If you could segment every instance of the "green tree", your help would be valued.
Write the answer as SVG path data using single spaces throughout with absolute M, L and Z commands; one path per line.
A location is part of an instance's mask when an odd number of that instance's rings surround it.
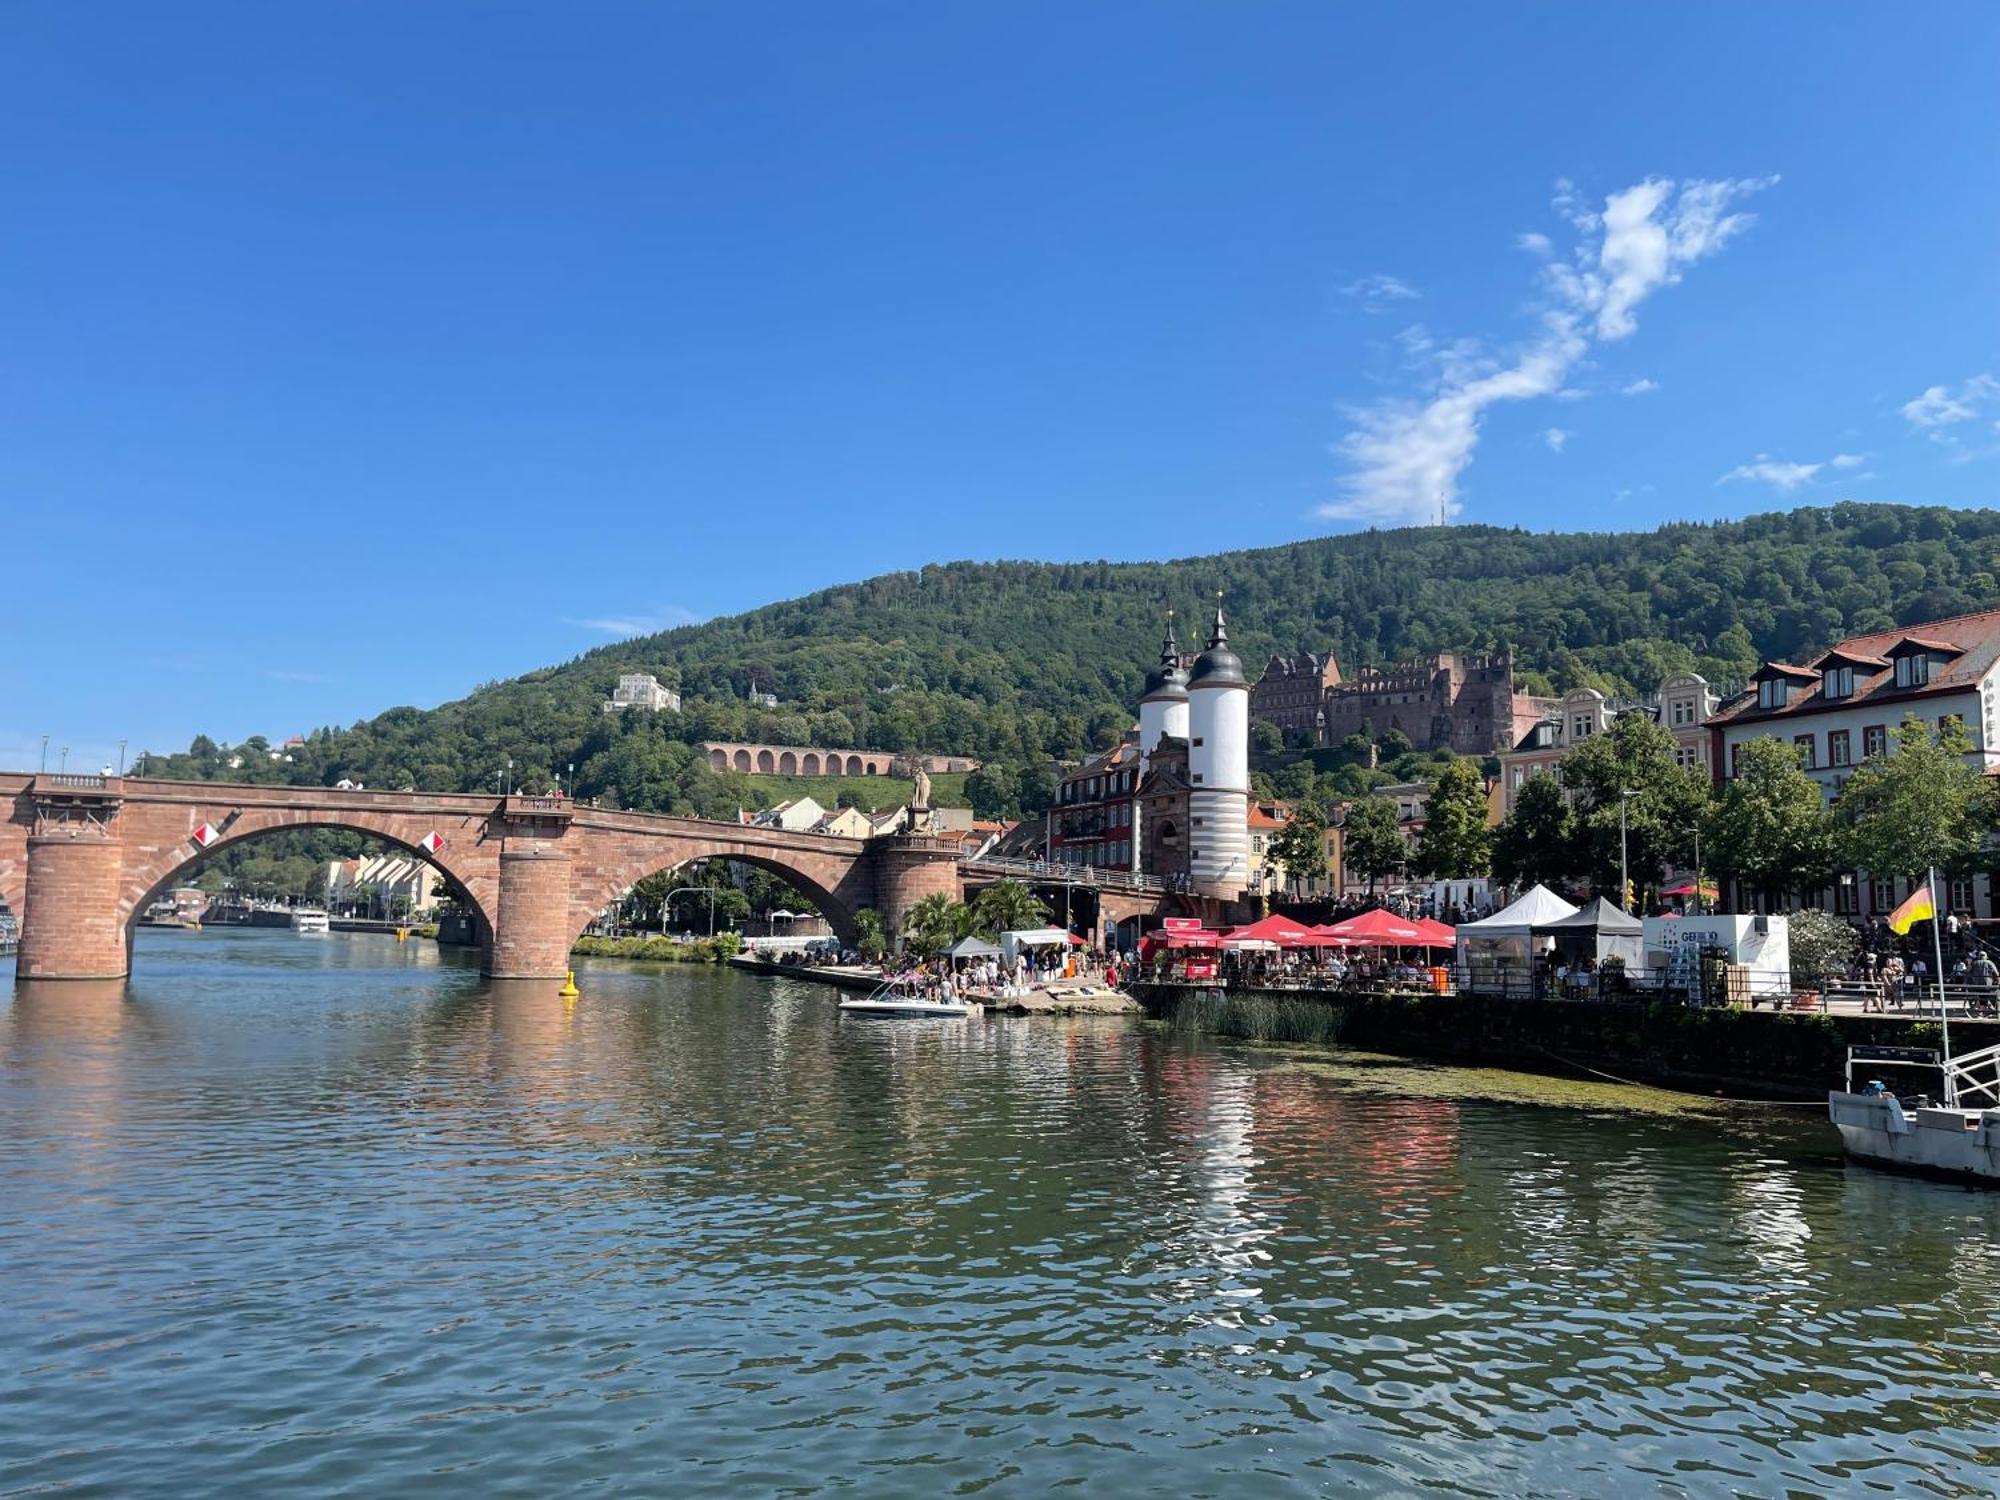
M 1839 976 L 1860 949 L 1859 936 L 1848 922 L 1817 908 L 1807 907 L 1790 914 L 1787 924 L 1792 981 L 1795 987 L 1823 986 L 1827 980 Z
M 1283 733 L 1277 725 L 1269 721 L 1260 719 L 1252 722 L 1249 737 L 1249 746 L 1252 757 L 1261 763 L 1267 763 L 1281 754 L 1285 748 Z
M 1577 846 L 1574 815 L 1557 776 L 1542 773 L 1531 777 L 1519 788 L 1514 809 L 1496 832 L 1492 862 L 1493 874 L 1507 885 L 1564 884 L 1582 871 L 1583 863 Z
M 1670 731 L 1643 713 L 1621 714 L 1604 733 L 1592 736 L 1568 752 L 1560 764 L 1561 781 L 1574 806 L 1578 836 L 1588 856 L 1584 868 L 1598 892 L 1618 892 L 1621 857 L 1621 802 L 1625 803 L 1623 843 L 1631 880 L 1636 888 L 1659 885 L 1668 863 L 1689 864 L 1696 830 L 1708 804 L 1711 786 L 1700 770 L 1676 764 L 1677 743 Z
M 987 887 L 975 899 L 972 909 L 977 928 L 990 936 L 1004 931 L 1029 929 L 1046 925 L 1049 919 L 1048 907 L 1023 883 L 1006 879 Z
M 1985 837 L 1995 824 L 1995 793 L 1965 758 L 1971 747 L 1968 735 L 1955 719 L 1937 733 L 1911 713 L 1896 731 L 1894 753 L 1869 757 L 1848 780 L 1835 810 L 1846 861 L 1878 876 L 1920 876 L 1932 866 L 1948 874 L 1963 874 L 1976 867 Z
M 1326 840 L 1327 820 L 1317 804 L 1309 801 L 1295 806 L 1291 817 L 1271 840 L 1267 850 L 1267 861 L 1283 868 L 1289 887 L 1293 889 L 1323 881 L 1328 875 Z
M 1834 825 L 1819 785 L 1802 770 L 1796 747 L 1775 738 L 1760 738 L 1743 745 L 1736 772 L 1704 819 L 1704 860 L 1710 870 L 1748 885 L 1764 904 L 1779 896 L 1802 895 L 1826 885 L 1839 864 Z
M 975 817 L 985 820 L 996 820 L 1020 817 L 1020 777 L 1015 767 L 990 762 L 968 775 L 965 782 L 965 793 Z
M 1407 848 L 1400 830 L 1396 806 L 1387 799 L 1370 795 L 1362 797 L 1350 804 L 1343 830 L 1343 859 L 1346 866 L 1367 878 L 1369 893 L 1372 898 L 1378 878 L 1390 875 L 1402 869 L 1407 859 Z
M 1426 804 L 1425 827 L 1420 831 L 1413 865 L 1420 873 L 1434 878 L 1463 879 L 1485 877 L 1491 869 L 1494 836 L 1487 820 L 1488 796 L 1485 783 L 1474 761 L 1460 758 L 1448 763 L 1438 774 Z
M 920 899 L 905 916 L 904 931 L 911 948 L 925 956 L 932 956 L 959 939 L 974 934 L 979 923 L 971 908 L 943 893 L 935 893 Z
M 883 921 L 879 912 L 872 908 L 863 908 L 855 912 L 856 948 L 863 958 L 872 961 L 879 961 L 887 951 L 888 945 Z

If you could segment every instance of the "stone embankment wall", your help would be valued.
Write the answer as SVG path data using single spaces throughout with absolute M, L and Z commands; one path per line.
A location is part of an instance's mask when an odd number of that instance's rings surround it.
M 1840 1084 L 1850 1044 L 1938 1046 L 1938 1025 L 1883 1017 L 1831 1016 L 1637 1002 L 1539 1002 L 1468 996 L 1305 995 L 1288 991 L 1231 992 L 1226 1000 L 1184 985 L 1137 985 L 1132 991 L 1151 1015 L 1195 1030 L 1256 1040 L 1324 1042 L 1453 1061 L 1545 1071 L 1589 1069 L 1675 1089 L 1766 1096 L 1811 1096 Z M 2000 1023 L 1954 1021 L 1951 1038 L 1955 1054 L 2000 1042 Z

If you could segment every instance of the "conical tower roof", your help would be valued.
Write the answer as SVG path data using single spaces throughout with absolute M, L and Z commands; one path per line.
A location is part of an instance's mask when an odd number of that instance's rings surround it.
M 1151 701 L 1161 699 L 1182 700 L 1186 698 L 1187 675 L 1180 663 L 1180 649 L 1174 635 L 1172 611 L 1168 610 L 1166 631 L 1157 665 L 1147 673 L 1142 701 Z
M 1229 647 L 1221 597 L 1218 593 L 1214 623 L 1207 647 L 1195 663 L 1190 688 L 1248 686 L 1242 662 Z

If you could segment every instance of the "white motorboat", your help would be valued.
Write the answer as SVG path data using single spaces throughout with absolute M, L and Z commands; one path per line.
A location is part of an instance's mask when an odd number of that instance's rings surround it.
M 324 910 L 300 908 L 292 912 L 290 922 L 292 930 L 297 933 L 308 934 L 325 934 L 331 931 L 328 914 Z
M 973 1014 L 975 1006 L 968 1002 L 957 1000 L 928 999 L 913 991 L 899 989 L 893 985 L 884 985 L 865 997 L 843 998 L 839 1003 L 840 1011 L 854 1015 L 913 1018 L 966 1018 Z
M 1829 1093 L 1829 1115 L 1850 1157 L 1878 1167 L 2000 1188 L 2000 1045 L 1949 1058 L 1935 1049 L 1870 1046 L 1849 1047 L 1844 1090 Z M 1920 1094 L 1906 1101 L 1879 1079 L 1870 1079 L 1857 1091 L 1854 1084 L 1857 1063 L 1870 1072 L 1898 1068 L 1934 1071 L 1942 1076 L 1942 1103 Z

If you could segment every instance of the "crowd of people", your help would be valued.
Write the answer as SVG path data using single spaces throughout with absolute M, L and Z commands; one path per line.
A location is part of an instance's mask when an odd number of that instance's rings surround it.
M 1067 982 L 1098 983 L 1113 989 L 1130 977 L 1130 966 L 1117 954 L 1083 948 L 1064 954 L 1054 949 L 1022 947 L 1010 962 L 997 955 L 965 958 L 936 957 L 884 968 L 884 979 L 905 991 L 933 999 L 1014 998 L 1042 986 Z

